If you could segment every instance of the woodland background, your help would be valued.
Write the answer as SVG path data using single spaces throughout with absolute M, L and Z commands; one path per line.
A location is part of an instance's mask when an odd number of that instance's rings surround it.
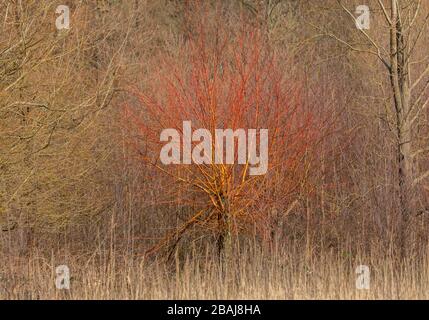
M 222 1 L 130 0 L 65 1 L 1 0 L 0 9 L 0 297 L 5 298 L 324 298 L 427 298 L 428 270 L 429 168 L 428 120 L 429 88 L 429 2 L 414 0 L 319 1 L 315 0 L 263 0 Z M 156 165 L 159 130 L 191 118 L 208 127 L 228 123 L 237 128 L 257 114 L 259 125 L 267 125 L 279 134 L 270 147 L 270 169 L 266 176 L 242 182 L 243 168 L 235 166 L 209 166 L 201 170 L 174 166 L 163 172 Z M 362 263 L 371 268 L 371 290 L 355 289 L 355 268 Z M 55 266 L 68 265 L 71 270 L 71 290 L 55 289 Z M 370 6 L 370 30 L 357 30 L 353 16 L 358 5 Z M 61 4 L 70 6 L 70 30 L 55 29 L 56 7 Z M 260 119 L 254 108 L 261 104 Z M 201 185 L 210 187 L 201 192 Z

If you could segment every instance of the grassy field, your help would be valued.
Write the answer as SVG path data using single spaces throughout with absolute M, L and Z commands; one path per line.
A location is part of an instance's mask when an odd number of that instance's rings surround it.
M 422 259 L 411 259 L 402 263 L 388 257 L 379 255 L 364 257 L 347 257 L 337 254 L 326 254 L 319 258 L 306 257 L 295 250 L 287 252 L 276 252 L 269 255 L 260 250 L 243 250 L 228 262 L 221 262 L 208 250 L 199 255 L 194 251 L 179 259 L 177 255 L 169 262 L 125 256 L 109 251 L 104 253 L 96 252 L 79 256 L 57 255 L 44 255 L 35 250 L 28 258 L 0 257 L 4 262 L 1 267 L 0 299 L 425 299 L 429 298 L 429 260 L 427 255 Z M 57 265 L 67 265 L 70 270 L 70 290 L 57 289 L 55 285 Z M 356 281 L 359 275 L 355 273 L 356 267 L 363 264 L 370 268 L 370 276 L 369 289 L 356 289 Z

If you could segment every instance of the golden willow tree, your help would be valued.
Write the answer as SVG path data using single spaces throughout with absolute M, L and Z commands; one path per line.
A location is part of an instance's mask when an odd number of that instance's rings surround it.
M 125 106 L 126 119 L 132 126 L 132 134 L 139 137 L 131 144 L 140 150 L 141 159 L 153 173 L 153 181 L 164 181 L 165 194 L 159 199 L 159 203 L 173 203 L 179 206 L 187 206 L 192 209 L 182 218 L 183 222 L 147 252 L 151 253 L 163 248 L 168 248 L 172 251 L 185 233 L 203 229 L 205 235 L 215 234 L 218 251 L 229 256 L 235 236 L 241 233 L 257 232 L 263 235 L 268 229 L 270 211 L 279 207 L 285 210 L 295 202 L 301 191 L 305 191 L 309 166 L 308 151 L 319 133 L 315 121 L 302 100 L 300 83 L 287 83 L 282 75 L 288 71 L 279 67 L 280 59 L 271 48 L 264 34 L 257 30 L 244 25 L 233 31 L 224 28 L 218 18 L 208 23 L 210 19 L 206 14 L 202 14 L 197 22 L 193 21 L 193 27 L 179 52 L 173 56 L 163 56 L 159 76 L 148 90 L 131 89 L 132 96 L 139 102 Z M 268 129 L 268 141 L 267 150 L 268 166 L 265 174 L 251 175 L 252 164 L 249 156 L 237 153 L 241 137 L 228 146 L 235 149 L 233 161 L 218 163 L 214 161 L 219 141 L 211 140 L 211 159 L 199 164 L 191 163 L 180 159 L 182 164 L 164 164 L 160 162 L 160 153 L 166 142 L 159 141 L 163 129 L 175 129 L 184 140 L 183 123 L 191 121 L 193 130 L 205 129 L 215 138 L 217 129 L 231 129 L 234 135 L 255 129 L 258 152 L 262 156 L 261 130 Z M 249 143 L 248 148 L 257 148 Z M 192 147 L 197 148 L 194 140 Z

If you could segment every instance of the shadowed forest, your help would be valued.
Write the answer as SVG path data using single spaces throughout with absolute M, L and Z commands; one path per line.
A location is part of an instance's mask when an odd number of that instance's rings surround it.
M 0 0 L 0 299 L 429 299 L 429 2 L 425 0 L 182 0 Z M 231 163 L 188 163 L 184 160 L 186 149 L 184 140 L 182 163 L 165 164 L 159 159 L 167 140 L 159 139 L 164 129 L 176 129 L 182 136 L 186 120 L 192 122 L 192 130 L 203 128 L 214 134 L 216 128 L 268 130 L 267 165 L 260 174 L 236 151 Z M 357 266 L 367 266 L 369 280 L 359 288 Z M 70 276 L 63 280 L 65 267 Z

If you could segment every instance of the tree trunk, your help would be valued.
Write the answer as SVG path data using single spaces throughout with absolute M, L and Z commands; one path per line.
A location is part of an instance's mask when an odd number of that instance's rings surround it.
M 408 226 L 411 212 L 411 193 L 410 193 L 412 174 L 411 143 L 412 138 L 410 122 L 407 118 L 410 110 L 410 95 L 408 65 L 406 58 L 406 48 L 407 44 L 405 44 L 402 31 L 402 26 L 398 11 L 396 0 L 391 0 L 391 18 L 392 24 L 390 34 L 390 58 L 391 62 L 390 77 L 393 94 L 396 118 L 397 148 L 398 181 L 400 209 L 399 234 L 399 242 L 402 259 L 406 256 Z
M 232 253 L 232 235 L 231 230 L 232 228 L 232 224 L 229 205 L 228 200 L 222 199 L 224 206 L 225 210 L 218 215 L 218 224 L 220 232 L 217 240 L 218 254 L 220 260 L 229 261 Z

